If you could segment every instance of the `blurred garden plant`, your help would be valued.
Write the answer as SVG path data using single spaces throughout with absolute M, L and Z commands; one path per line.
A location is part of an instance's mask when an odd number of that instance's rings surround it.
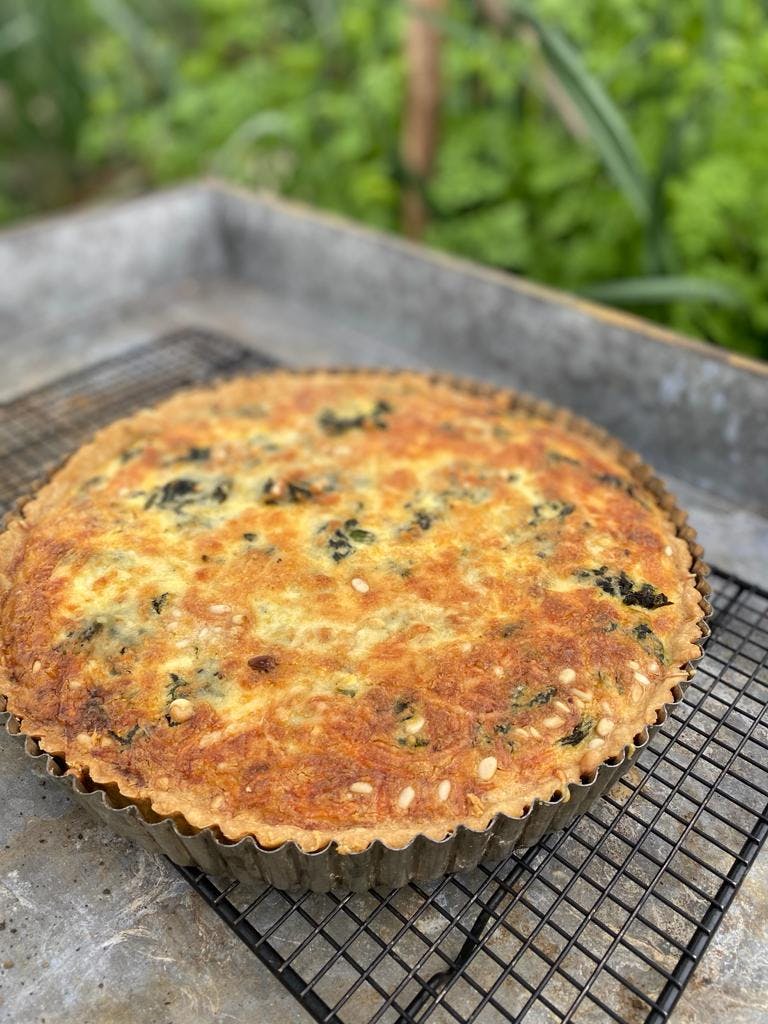
M 121 195 L 207 172 L 297 197 L 389 230 L 406 229 L 438 247 L 648 315 L 679 329 L 748 353 L 768 356 L 768 133 L 768 16 L 761 0 L 528 0 L 391 0 L 0 0 L 0 220 L 6 221 L 92 197 Z M 419 74 L 432 76 L 430 110 L 420 100 Z M 429 146 L 418 145 L 425 124 L 433 129 Z

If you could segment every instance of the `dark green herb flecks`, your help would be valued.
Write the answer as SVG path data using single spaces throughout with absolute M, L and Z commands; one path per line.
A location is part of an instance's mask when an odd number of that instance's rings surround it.
M 385 400 L 378 400 L 369 412 L 363 412 L 353 416 L 346 417 L 337 415 L 333 410 L 324 410 L 317 420 L 323 432 L 332 436 L 337 436 L 354 429 L 360 429 L 370 426 L 380 429 L 386 429 L 388 425 L 386 416 L 392 412 L 392 406 Z
M 211 450 L 209 447 L 203 447 L 191 446 L 185 455 L 181 456 L 180 461 L 204 461 L 210 458 Z
M 74 642 L 80 646 L 88 644 L 104 630 L 104 623 L 98 620 L 93 620 L 84 626 L 74 634 Z
M 666 660 L 665 651 L 663 643 L 656 635 L 648 624 L 644 623 L 640 623 L 632 628 L 631 632 L 642 648 L 645 652 L 655 658 L 663 664 Z
M 204 490 L 201 481 L 188 478 L 176 478 L 165 483 L 152 491 L 147 498 L 144 505 L 144 509 L 157 508 L 168 509 L 180 514 L 186 511 L 189 505 L 211 502 L 220 504 L 226 501 L 231 491 L 233 483 L 231 478 L 223 478 L 214 483 L 210 490 Z
M 178 478 L 167 482 L 156 489 L 150 494 L 145 503 L 144 508 L 148 509 L 154 507 L 171 508 L 179 512 L 187 504 L 195 500 L 192 496 L 197 494 L 199 490 L 199 483 L 195 480 L 184 478 Z
M 402 698 L 396 700 L 393 706 L 393 711 L 396 718 L 400 721 L 406 721 L 414 717 L 416 712 L 412 703 L 406 699 Z
M 362 543 L 369 544 L 375 542 L 375 534 L 361 528 L 355 528 L 350 530 L 349 535 L 351 539 L 356 543 Z
M 651 610 L 672 604 L 665 594 L 656 589 L 652 584 L 645 582 L 639 585 L 632 581 L 624 571 L 617 573 L 610 573 L 605 565 L 596 569 L 581 570 L 576 574 L 579 579 L 592 579 L 597 587 L 613 597 L 620 598 L 623 604 L 630 606 L 636 606 Z
M 242 536 L 244 540 L 250 543 L 256 541 L 258 537 L 258 534 L 250 531 L 242 533 Z
M 217 483 L 211 492 L 210 496 L 213 501 L 220 504 L 226 501 L 232 489 L 232 481 L 230 478 L 226 478 Z
M 334 561 L 339 562 L 353 553 L 354 548 L 346 534 L 340 529 L 336 529 L 328 541 L 328 546 L 331 550 L 332 557 Z
M 126 449 L 119 453 L 120 462 L 124 464 L 139 455 L 144 450 L 141 448 L 133 448 L 131 449 Z
M 283 504 L 297 504 L 308 501 L 314 498 L 316 493 L 310 483 L 302 480 L 294 481 L 278 482 L 270 477 L 262 486 L 262 496 L 265 503 L 270 505 Z
M 571 733 L 561 738 L 557 741 L 560 745 L 567 746 L 577 746 L 589 735 L 594 725 L 594 719 L 590 717 L 584 717 L 575 727 Z
M 334 561 L 338 562 L 354 553 L 356 545 L 374 543 L 376 539 L 375 534 L 360 527 L 357 519 L 351 518 L 344 522 L 344 528 L 337 528 L 329 538 L 327 543 Z
M 511 705 L 513 709 L 518 710 L 527 709 L 545 705 L 551 701 L 557 692 L 557 688 L 553 686 L 539 692 L 527 699 L 521 699 L 521 696 L 526 692 L 526 687 L 519 687 L 513 694 Z
M 552 450 L 547 453 L 547 458 L 553 463 L 564 463 L 580 467 L 581 463 L 579 460 L 564 454 L 558 451 Z
M 641 499 L 633 482 L 613 474 L 607 473 L 594 475 L 597 482 L 602 483 L 621 491 L 625 493 L 641 504 L 645 504 Z
M 508 750 L 513 751 L 515 747 L 514 743 L 509 736 L 513 727 L 509 722 L 500 722 L 492 726 L 477 722 L 474 727 L 472 745 L 476 748 L 487 748 L 492 747 L 496 748 L 502 743 Z
M 137 722 L 128 732 L 122 735 L 112 730 L 108 730 L 108 734 L 120 743 L 124 747 L 130 746 L 138 732 L 140 728 L 139 724 Z
M 159 615 L 165 606 L 170 595 L 170 592 L 165 592 L 152 599 L 152 606 L 155 613 Z
M 430 515 L 424 511 L 420 510 L 415 513 L 414 522 L 422 531 L 426 531 L 431 527 L 432 519 Z
M 336 692 L 337 694 L 353 698 L 357 696 L 357 689 L 353 687 L 336 687 Z
M 421 735 L 414 735 L 416 736 L 397 737 L 396 742 L 399 747 L 406 748 L 422 748 L 429 745 L 429 740 Z
M 527 525 L 534 526 L 538 526 L 545 522 L 556 520 L 562 520 L 573 513 L 575 509 L 575 505 L 558 500 L 554 500 L 537 504 L 532 507 L 532 516 Z
M 168 703 L 188 693 L 190 689 L 190 683 L 177 673 L 171 672 L 169 675 L 171 681 L 167 688 L 167 701 Z
M 522 627 L 520 623 L 516 622 L 509 622 L 504 624 L 500 628 L 500 634 L 502 638 L 510 638 L 521 630 Z
M 509 735 L 513 727 L 510 723 L 504 722 L 495 724 L 494 729 L 494 733 L 510 751 L 514 751 L 515 745 Z
M 118 660 L 135 646 L 139 638 L 147 630 L 137 625 L 131 628 L 124 627 L 112 615 L 103 614 L 85 621 L 77 628 L 69 630 L 62 641 L 56 645 L 55 650 L 65 652 L 79 652 L 85 650 L 103 660 L 111 675 L 122 675 L 125 671 L 125 665 Z

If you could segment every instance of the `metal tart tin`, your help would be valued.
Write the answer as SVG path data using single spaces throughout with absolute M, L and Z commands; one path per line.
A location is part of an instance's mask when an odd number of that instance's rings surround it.
M 323 892 L 336 888 L 363 892 L 374 887 L 399 888 L 412 881 L 427 882 L 448 873 L 472 869 L 482 862 L 501 860 L 517 849 L 531 847 L 547 835 L 561 831 L 586 810 L 629 770 L 637 758 L 681 699 L 694 670 L 691 661 L 682 667 L 687 677 L 673 688 L 674 699 L 660 707 L 655 724 L 645 727 L 619 756 L 602 763 L 589 775 L 546 802 L 536 799 L 523 816 L 514 818 L 498 813 L 484 830 L 476 831 L 461 825 L 439 841 L 418 834 L 403 848 L 392 848 L 378 840 L 361 852 L 340 854 L 334 842 L 316 852 L 306 853 L 291 841 L 269 850 L 248 836 L 236 842 L 226 839 L 214 828 L 194 828 L 180 817 L 159 817 L 146 802 L 138 803 L 123 798 L 115 786 L 101 786 L 67 772 L 66 763 L 42 750 L 35 739 L 24 734 L 20 720 L 7 712 L 6 731 L 25 745 L 25 753 L 38 764 L 42 761 L 46 775 L 67 786 L 73 799 L 117 833 L 182 865 L 197 866 L 209 874 L 235 879 L 251 885 L 271 885 L 279 889 Z M 533 397 L 463 378 L 436 373 L 430 379 L 479 395 L 504 394 L 509 400 L 509 408 L 552 421 L 598 442 L 604 450 L 612 452 L 639 483 L 651 492 L 691 551 L 691 568 L 700 597 L 702 642 L 709 636 L 710 590 L 705 578 L 709 571 L 684 512 L 644 461 L 603 429 L 567 411 Z M 6 519 L 19 514 L 29 496 L 18 500 Z M 0 712 L 5 712 L 5 698 L 0 694 Z M 343 368 L 337 371 L 347 373 L 359 368 Z M 48 479 L 58 466 L 46 473 Z

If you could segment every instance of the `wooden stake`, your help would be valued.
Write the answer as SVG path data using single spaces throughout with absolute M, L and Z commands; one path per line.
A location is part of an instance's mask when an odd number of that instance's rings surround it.
M 406 96 L 400 143 L 402 164 L 410 179 L 403 190 L 401 215 L 402 230 L 409 237 L 417 239 L 423 236 L 428 217 L 422 190 L 432 168 L 438 140 L 438 125 L 441 95 L 440 66 L 441 35 L 430 15 L 444 13 L 446 0 L 415 0 L 409 4 L 405 34 Z

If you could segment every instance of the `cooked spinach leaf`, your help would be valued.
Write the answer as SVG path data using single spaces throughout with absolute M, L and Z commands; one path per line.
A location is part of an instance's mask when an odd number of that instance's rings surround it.
M 357 519 L 351 518 L 344 522 L 344 529 L 338 527 L 327 541 L 328 546 L 331 550 L 332 557 L 336 562 L 340 561 L 354 553 L 356 544 L 370 544 L 376 541 L 375 534 L 360 527 Z
M 414 706 L 410 701 L 404 698 L 397 699 L 393 706 L 393 710 L 394 714 L 399 721 L 405 721 L 414 717 L 416 713 Z
M 632 481 L 609 473 L 595 474 L 597 482 L 605 484 L 625 493 L 641 504 L 644 504 L 639 495 L 637 489 Z
M 177 673 L 172 672 L 168 674 L 172 682 L 166 687 L 167 697 L 167 702 L 169 703 L 178 697 L 184 695 L 189 692 L 190 688 L 189 682 Z
M 529 520 L 528 525 L 533 526 L 538 526 L 545 522 L 559 519 L 562 520 L 574 512 L 576 506 L 559 500 L 553 500 L 547 502 L 536 504 L 532 507 L 533 517 Z
M 208 447 L 203 447 L 191 446 L 185 455 L 181 456 L 180 461 L 202 461 L 207 460 L 210 456 L 212 450 Z
M 144 508 L 149 509 L 154 507 L 168 509 L 180 514 L 186 511 L 187 507 L 193 504 L 202 504 L 206 502 L 212 502 L 220 504 L 227 500 L 232 488 L 232 478 L 223 478 L 216 482 L 209 491 L 203 489 L 201 481 L 188 478 L 177 478 L 166 482 L 153 490 L 146 499 Z
M 385 416 L 393 411 L 391 406 L 386 400 L 378 400 L 370 411 L 347 417 L 338 415 L 332 410 L 324 410 L 318 418 L 318 422 L 323 431 L 331 436 L 335 436 L 345 433 L 350 430 L 373 426 L 379 429 L 386 429 L 388 425 Z
M 571 733 L 561 738 L 557 741 L 560 745 L 567 746 L 576 746 L 582 742 L 592 730 L 594 723 L 594 719 L 590 717 L 584 717 L 575 727 Z
M 564 463 L 576 466 L 582 465 L 579 460 L 564 454 L 558 451 L 552 450 L 547 453 L 547 458 L 554 463 Z
M 310 483 L 304 480 L 292 481 L 279 481 L 269 478 L 262 487 L 262 494 L 265 504 L 296 504 L 311 500 L 315 495 L 315 491 Z
M 526 687 L 518 687 L 513 695 L 513 699 L 511 705 L 513 709 L 518 710 L 526 709 L 544 705 L 550 702 L 557 692 L 557 687 L 553 686 L 541 691 L 526 699 L 520 699 L 525 692 Z
M 621 598 L 623 604 L 630 606 L 638 606 L 650 610 L 672 604 L 665 594 L 656 589 L 652 584 L 645 582 L 638 585 L 623 570 L 618 573 L 612 573 L 608 571 L 607 566 L 602 566 L 596 569 L 580 570 L 576 575 L 582 579 L 592 579 L 597 587 L 613 597 Z
M 151 492 L 144 505 L 145 509 L 153 507 L 172 508 L 179 512 L 184 506 L 194 499 L 189 496 L 199 493 L 199 485 L 197 481 L 185 478 L 179 478 L 168 481 Z
M 349 531 L 350 538 L 357 543 L 364 543 L 369 544 L 375 542 L 375 534 L 361 528 L 355 528 Z
M 112 730 L 108 730 L 108 734 L 119 742 L 123 746 L 130 746 L 139 730 L 140 726 L 137 722 L 128 732 L 122 735 Z
M 232 480 L 228 478 L 218 482 L 211 492 L 210 496 L 212 500 L 218 503 L 222 503 L 227 500 L 232 488 Z
M 664 646 L 662 642 L 656 635 L 648 624 L 644 623 L 640 623 L 633 627 L 631 631 L 644 651 L 654 657 L 663 664 L 666 659 Z

